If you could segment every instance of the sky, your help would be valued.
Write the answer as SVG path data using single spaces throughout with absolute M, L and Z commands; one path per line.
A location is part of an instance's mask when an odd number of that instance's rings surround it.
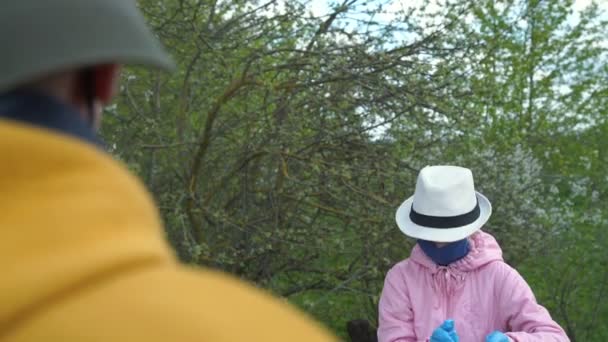
M 418 7 L 424 3 L 424 0 L 361 0 L 357 3 L 368 3 L 367 8 L 373 8 L 382 3 L 382 13 L 373 18 L 380 23 L 388 23 L 399 17 L 399 12 L 408 10 L 414 7 Z M 331 12 L 331 7 L 338 3 L 341 3 L 345 0 L 302 0 L 303 3 L 307 5 L 309 12 L 316 17 L 322 17 Z M 571 25 L 575 25 L 578 21 L 578 17 L 577 13 L 581 11 L 591 4 L 594 0 L 574 0 L 574 6 L 575 13 L 569 19 Z M 342 23 L 348 23 L 352 22 L 351 27 L 356 25 L 355 19 L 365 20 L 369 18 L 365 15 L 356 15 L 350 14 L 349 18 L 345 20 L 341 20 Z M 595 0 L 604 14 L 604 18 L 608 21 L 608 0 Z M 436 12 L 442 8 L 438 4 L 439 0 L 431 0 L 427 10 L 430 13 Z M 598 45 L 608 47 L 608 36 L 604 40 L 597 42 Z M 401 37 L 397 39 L 407 39 L 405 36 Z
M 422 4 L 423 1 L 419 0 L 389 0 L 381 2 L 387 3 L 384 8 L 386 12 L 383 19 L 387 20 L 387 21 L 394 17 L 394 13 L 397 13 L 400 9 L 405 9 Z M 338 1 L 320 0 L 311 0 L 306 2 L 308 2 L 309 10 L 316 16 L 321 16 L 328 13 L 331 5 L 332 4 Z M 579 11 L 587 7 L 593 0 L 574 0 L 574 6 L 575 10 Z M 608 0 L 597 0 L 596 2 L 606 11 L 608 12 Z M 438 10 L 438 5 L 434 1 L 429 5 L 429 10 L 434 11 Z M 370 1 L 371 2 L 379 3 L 380 1 L 375 0 Z
M 380 22 L 389 22 L 394 19 L 399 17 L 399 12 L 415 7 L 419 7 L 423 2 L 422 0 L 368 0 L 360 2 L 365 2 L 368 4 L 372 4 L 369 8 L 378 4 L 382 4 L 383 12 L 380 16 L 376 16 L 374 19 Z M 316 17 L 322 17 L 330 13 L 332 5 L 343 2 L 343 0 L 301 0 L 308 5 L 309 12 Z M 574 6 L 575 14 L 569 19 L 574 26 L 578 21 L 578 17 L 577 13 L 583 10 L 593 2 L 593 0 L 574 0 Z M 608 20 L 608 0 L 596 0 L 596 2 L 604 13 L 605 18 Z M 437 12 L 440 8 L 436 0 L 431 0 L 431 4 L 426 8 L 430 12 Z M 377 127 L 372 134 L 380 136 L 387 127 Z M 598 44 L 608 46 L 608 36 L 603 41 L 597 42 Z M 358 18 L 365 19 L 363 15 Z M 346 21 L 352 20 L 348 18 Z

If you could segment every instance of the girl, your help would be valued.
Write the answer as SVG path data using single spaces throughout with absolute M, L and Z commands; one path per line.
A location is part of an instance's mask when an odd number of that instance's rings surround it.
M 400 206 L 396 214 L 397 224 L 403 233 L 418 240 L 409 257 L 394 266 L 387 274 L 379 305 L 379 323 L 378 334 L 379 342 L 541 342 L 570 342 L 563 330 L 550 316 L 547 310 L 537 303 L 529 286 L 517 272 L 503 261 L 500 247 L 492 236 L 479 230 L 491 216 L 491 204 L 482 194 L 475 192 L 472 172 L 468 169 L 452 166 L 431 166 L 420 170 L 414 195 Z

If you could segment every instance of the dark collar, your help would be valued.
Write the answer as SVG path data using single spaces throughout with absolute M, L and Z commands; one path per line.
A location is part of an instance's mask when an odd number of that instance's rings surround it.
M 34 91 L 27 91 L 21 90 L 4 94 L 0 94 L 0 118 L 8 119 L 53 130 L 79 138 L 102 148 L 103 144 L 94 131 L 86 121 L 84 121 L 76 110 L 54 98 Z
M 418 244 L 425 254 L 438 265 L 442 266 L 446 266 L 463 258 L 470 252 L 470 244 L 467 238 L 455 242 L 449 243 L 442 247 L 437 247 L 436 243 L 430 241 L 418 240 Z

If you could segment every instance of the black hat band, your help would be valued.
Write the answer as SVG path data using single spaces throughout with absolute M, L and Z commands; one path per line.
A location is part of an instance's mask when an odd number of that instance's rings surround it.
M 481 212 L 478 200 L 475 206 L 470 212 L 461 215 L 445 217 L 431 216 L 421 214 L 415 211 L 412 202 L 412 207 L 409 216 L 412 222 L 418 225 L 426 227 L 443 229 L 460 227 L 468 225 L 479 219 Z

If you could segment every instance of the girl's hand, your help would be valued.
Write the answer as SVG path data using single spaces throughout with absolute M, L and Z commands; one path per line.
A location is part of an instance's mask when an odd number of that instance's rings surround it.
M 485 341 L 488 342 L 508 342 L 510 341 L 508 337 L 506 335 L 499 331 L 494 331 L 494 332 L 487 336 Z
M 434 331 L 430 339 L 430 342 L 459 342 L 459 338 L 455 330 L 454 325 L 454 320 L 446 320 L 441 326 Z

